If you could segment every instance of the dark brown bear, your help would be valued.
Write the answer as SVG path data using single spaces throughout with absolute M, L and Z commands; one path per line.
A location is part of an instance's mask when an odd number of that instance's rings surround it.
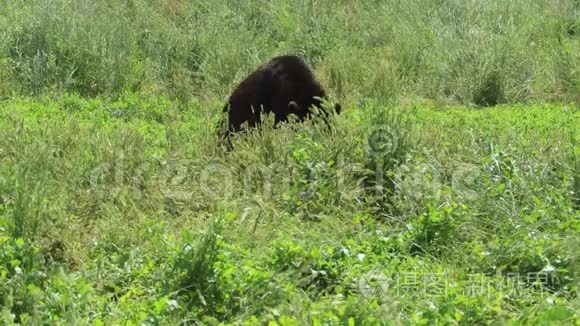
M 291 55 L 275 57 L 260 67 L 240 83 L 229 98 L 222 111 L 228 113 L 228 125 L 225 137 L 229 140 L 230 134 L 240 131 L 243 123 L 247 122 L 250 128 L 255 127 L 261 123 L 261 113 L 274 113 L 276 123 L 287 121 L 290 114 L 295 114 L 300 122 L 312 114 L 311 108 L 315 106 L 326 116 L 321 99 L 327 99 L 327 95 L 307 65 L 301 58 Z M 334 108 L 338 115 L 341 110 L 341 106 L 337 103 Z

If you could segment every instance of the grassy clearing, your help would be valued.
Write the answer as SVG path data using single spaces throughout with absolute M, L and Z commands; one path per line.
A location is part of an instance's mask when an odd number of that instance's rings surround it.
M 428 104 L 386 109 L 371 105 L 351 110 L 337 118 L 337 128 L 331 135 L 317 125 L 271 129 L 239 139 L 234 152 L 227 154 L 216 149 L 215 134 L 205 126 L 215 124 L 215 117 L 202 107 L 183 108 L 179 103 L 159 97 L 125 95 L 119 102 L 68 95 L 62 98 L 16 99 L 3 103 L 0 118 L 0 239 L 1 315 L 4 322 L 128 323 L 248 323 L 275 321 L 281 325 L 399 322 L 468 324 L 510 320 L 525 323 L 578 320 L 578 231 L 578 155 L 577 148 L 579 113 L 574 107 L 555 105 L 499 107 L 485 110 L 439 109 Z
M 89 0 L 21 1 L 5 1 L 0 12 L 0 94 L 43 94 L 49 92 L 77 92 L 83 95 L 118 95 L 128 90 L 168 95 L 184 101 L 203 98 L 223 97 L 230 87 L 267 59 L 277 54 L 298 53 L 305 57 L 342 101 L 365 102 L 369 97 L 387 103 L 400 96 L 415 95 L 452 103 L 484 105 L 537 101 L 578 101 L 579 77 L 579 6 L 576 0 L 455 1 L 351 1 L 307 0 L 299 2 L 287 0 L 234 2 L 221 0 L 112 0 L 102 4 Z
M 84 0 L 0 0 L 0 324 L 270 324 L 274 325 L 395 324 L 579 324 L 579 154 L 579 1 L 474 1 L 336 1 L 112 0 L 104 2 Z M 228 90 L 270 56 L 290 52 L 303 55 L 344 109 L 331 133 L 316 123 L 270 128 L 237 137 L 233 153 L 218 149 L 215 127 Z

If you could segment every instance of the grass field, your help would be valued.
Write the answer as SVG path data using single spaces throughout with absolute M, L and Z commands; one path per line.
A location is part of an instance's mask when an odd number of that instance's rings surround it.
M 441 324 L 580 325 L 579 275 L 580 271 L 580 149 L 579 7 L 577 1 L 415 1 L 226 1 L 218 0 L 0 1 L 0 324 L 132 325 L 217 324 L 314 325 Z M 249 72 L 271 56 L 289 52 L 302 54 L 344 109 L 331 132 L 314 122 L 265 128 L 236 138 L 234 151 L 226 152 L 217 146 L 216 127 L 226 94 Z

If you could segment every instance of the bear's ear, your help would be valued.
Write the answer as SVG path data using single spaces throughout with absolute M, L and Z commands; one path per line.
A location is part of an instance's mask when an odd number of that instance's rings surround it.
M 342 109 L 341 105 L 338 102 L 337 104 L 336 102 L 335 107 L 336 114 L 340 114 Z
M 296 102 L 292 101 L 291 100 L 288 104 L 288 109 L 290 113 L 299 114 L 300 112 L 300 108 Z

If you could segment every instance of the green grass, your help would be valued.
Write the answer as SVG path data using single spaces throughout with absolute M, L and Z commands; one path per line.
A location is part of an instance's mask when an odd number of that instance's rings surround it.
M 434 324 L 579 325 L 580 180 L 579 1 L 539 0 L 431 1 L 318 1 L 130 0 L 90 1 L 0 0 L 0 324 L 145 324 L 327 325 Z M 219 149 L 216 128 L 226 96 L 237 82 L 270 57 L 285 53 L 301 54 L 344 109 L 331 132 L 318 123 L 290 124 L 237 136 L 231 153 Z
M 232 86 L 257 66 L 276 54 L 296 53 L 305 57 L 337 97 L 344 101 L 363 102 L 370 97 L 384 102 L 395 101 L 400 97 L 419 96 L 452 103 L 483 105 L 502 103 L 549 101 L 579 102 L 579 8 L 576 0 L 547 0 L 393 1 L 353 1 L 307 0 L 299 2 L 287 0 L 234 2 L 221 0 L 112 0 L 102 3 L 86 0 L 57 0 L 5 1 L 0 12 L 0 95 L 75 92 L 88 96 L 103 95 L 116 96 L 128 90 L 167 95 L 186 101 L 196 98 L 223 97 Z
M 339 116 L 333 134 L 317 124 L 266 130 L 236 140 L 236 150 L 228 154 L 217 149 L 215 132 L 204 126 L 215 125 L 216 118 L 207 107 L 186 107 L 165 98 L 126 94 L 117 101 L 67 96 L 59 98 L 16 98 L 2 103 L 0 121 L 0 285 L 3 322 L 130 323 L 256 323 L 275 321 L 281 325 L 398 322 L 467 324 L 497 322 L 535 323 L 561 321 L 570 324 L 578 321 L 578 206 L 578 109 L 560 105 L 515 105 L 483 110 L 435 107 L 427 103 L 387 109 L 372 104 L 352 109 Z

